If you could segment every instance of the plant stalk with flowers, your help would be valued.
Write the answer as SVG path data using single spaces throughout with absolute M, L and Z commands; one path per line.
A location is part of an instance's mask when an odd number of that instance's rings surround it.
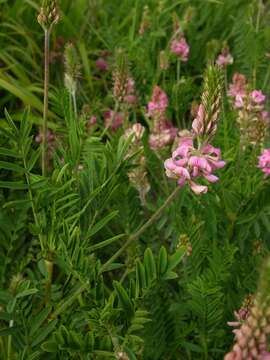
M 205 185 L 197 184 L 194 180 L 201 177 L 211 183 L 218 182 L 218 177 L 212 173 L 216 170 L 225 166 L 225 162 L 221 160 L 221 153 L 220 149 L 213 147 L 210 142 L 216 132 L 220 113 L 222 89 L 222 76 L 219 68 L 211 65 L 207 70 L 205 77 L 204 87 L 202 97 L 202 101 L 198 109 L 197 115 L 192 124 L 192 133 L 190 137 L 180 137 L 179 141 L 179 145 L 173 153 L 171 158 L 165 161 L 165 165 L 166 173 L 169 178 L 177 179 L 178 185 L 181 187 L 188 183 L 191 189 L 195 194 L 206 193 L 209 188 Z
M 235 343 L 232 349 L 224 358 L 224 360 L 270 360 L 270 353 L 268 347 L 268 340 L 270 333 L 270 303 L 269 286 L 270 264 L 269 258 L 268 258 L 262 270 L 257 293 L 254 300 L 254 304 L 248 306 L 248 309 L 242 308 L 239 312 L 235 314 L 238 321 L 234 322 L 229 322 L 229 326 L 236 326 L 237 328 L 233 331 L 235 335 Z
M 269 114 L 265 107 L 265 103 L 266 97 L 261 90 L 253 90 L 251 91 L 244 75 L 236 73 L 233 77 L 233 81 L 229 86 L 228 95 L 233 101 L 233 107 L 237 112 L 237 121 L 239 125 L 240 135 L 240 146 L 243 151 L 250 145 L 255 146 L 261 146 L 264 142 L 269 126 Z

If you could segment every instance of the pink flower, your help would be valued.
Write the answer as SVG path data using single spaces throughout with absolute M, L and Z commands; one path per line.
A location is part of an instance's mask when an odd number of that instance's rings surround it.
M 114 131 L 116 131 L 122 125 L 123 121 L 123 114 L 118 112 L 116 114 L 114 111 L 110 110 L 105 112 L 104 111 L 105 126 L 112 129 Z
M 136 104 L 137 100 L 136 92 L 135 87 L 135 82 L 133 78 L 129 77 L 127 81 L 126 88 L 126 95 L 124 98 L 124 102 L 128 104 L 128 105 L 132 105 Z
M 148 116 L 153 117 L 151 116 L 156 116 L 156 114 L 163 115 L 165 112 L 168 106 L 168 98 L 166 94 L 159 86 L 155 86 L 153 90 L 153 92 L 151 100 L 148 104 Z
M 262 170 L 266 177 L 270 175 L 270 149 L 264 149 L 261 155 L 258 157 L 259 161 L 258 167 Z
M 108 69 L 108 64 L 104 58 L 99 58 L 96 62 L 96 68 L 102 72 L 106 72 Z
M 235 73 L 233 77 L 233 82 L 229 86 L 228 96 L 235 97 L 238 95 L 243 96 L 246 94 L 246 88 L 247 82 L 246 78 L 243 74 L 237 73 Z
M 254 90 L 253 92 L 252 90 L 251 97 L 252 99 L 255 103 L 260 105 L 264 103 L 265 99 L 265 95 L 260 91 L 262 90 Z
M 125 132 L 125 137 L 128 138 L 131 136 L 133 137 L 132 140 L 132 142 L 137 142 L 141 140 L 144 134 L 145 130 L 144 126 L 143 126 L 139 123 L 134 123 L 132 127 L 128 128 Z
M 97 120 L 96 116 L 92 116 L 88 121 L 86 124 L 86 127 L 89 129 L 93 127 L 97 122 Z
M 225 166 L 225 162 L 220 159 L 221 154 L 220 150 L 209 144 L 204 145 L 201 149 L 195 149 L 194 147 L 192 138 L 188 137 L 182 139 L 177 149 L 173 153 L 171 158 L 166 160 L 164 164 L 167 176 L 178 180 L 179 186 L 184 186 L 188 182 L 192 191 L 196 194 L 205 193 L 209 190 L 207 186 L 198 184 L 193 181 L 193 179 L 201 177 L 211 183 L 218 181 L 218 177 L 212 173 L 217 169 Z
M 242 96 L 243 95 L 237 94 L 235 98 L 234 106 L 236 109 L 240 109 L 244 107 L 245 103 L 244 102 L 244 97 Z
M 270 115 L 268 111 L 262 111 L 261 114 L 262 119 L 267 122 L 269 121 L 269 115 Z
M 171 44 L 171 52 L 175 54 L 178 57 L 184 62 L 187 62 L 188 60 L 190 48 L 186 41 L 186 40 L 182 33 L 179 38 L 174 39 Z
M 222 52 L 218 57 L 216 61 L 216 64 L 220 66 L 225 68 L 226 67 L 229 65 L 233 64 L 233 58 L 231 54 L 230 54 L 228 49 L 226 48 L 225 47 L 222 51 Z

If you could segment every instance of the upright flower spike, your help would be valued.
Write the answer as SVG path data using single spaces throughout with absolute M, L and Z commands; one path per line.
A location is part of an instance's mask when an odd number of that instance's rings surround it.
M 38 14 L 37 20 L 44 30 L 50 30 L 54 24 L 58 23 L 60 16 L 58 5 L 56 0 L 43 0 L 42 7 L 41 7 L 39 15 Z
M 127 96 L 135 95 L 135 82 L 130 76 L 129 66 L 127 57 L 125 53 L 121 49 L 117 51 L 115 69 L 113 73 L 113 96 L 116 103 L 121 104 L 125 103 L 127 99 Z
M 207 142 L 215 135 L 221 109 L 222 96 L 223 82 L 223 75 L 221 69 L 217 66 L 210 65 L 205 73 L 203 90 L 201 102 L 200 106 L 199 106 L 197 115 L 192 124 L 192 128 L 196 136 L 200 142 Z
M 237 112 L 237 121 L 240 131 L 240 144 L 243 150 L 248 146 L 262 145 L 265 139 L 267 131 L 269 127 L 269 113 L 265 109 L 265 103 L 266 97 L 261 90 L 251 90 L 244 75 L 236 73 L 233 77 L 233 81 L 229 87 L 228 95 L 232 100 L 232 106 Z
M 166 117 L 166 112 L 168 105 L 168 99 L 167 94 L 158 86 L 154 86 L 153 92 L 151 100 L 148 104 L 148 109 L 147 115 L 151 120 L 150 129 L 149 144 L 152 150 L 158 150 L 163 148 L 173 142 L 176 136 L 178 131 L 173 125 Z
M 270 259 L 269 257 L 263 267 L 260 279 L 257 293 L 255 297 L 254 303 L 239 323 L 239 329 L 234 330 L 235 336 L 235 344 L 232 349 L 224 358 L 224 360 L 270 360 L 270 353 L 268 350 L 268 340 L 270 333 L 270 293 L 269 289 L 270 267 Z M 233 325 L 237 325 L 235 322 Z

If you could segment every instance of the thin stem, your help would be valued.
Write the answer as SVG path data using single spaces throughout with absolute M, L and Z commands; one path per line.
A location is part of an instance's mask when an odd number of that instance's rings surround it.
M 181 61 L 178 57 L 177 62 L 177 83 L 178 83 L 180 79 L 181 69 Z
M 154 213 L 148 221 L 138 229 L 135 233 L 130 235 L 127 240 L 125 244 L 103 265 L 100 270 L 100 273 L 104 272 L 108 267 L 108 266 L 116 260 L 129 246 L 132 243 L 136 240 L 155 222 L 163 211 L 170 203 L 175 197 L 181 188 L 178 185 L 177 187 L 158 210 Z
M 45 260 L 45 265 L 48 275 L 48 276 L 45 288 L 45 304 L 48 304 L 50 300 L 51 292 L 51 288 L 53 272 L 54 264 L 53 262 L 49 260 Z
M 75 117 L 77 120 L 77 113 L 78 115 L 77 108 L 76 93 L 77 92 L 73 91 L 72 94 L 73 108 Z
M 9 335 L 8 338 L 8 353 L 7 351 L 8 360 L 12 359 L 11 358 L 12 350 L 12 335 Z M 14 324 L 14 320 L 12 320 L 14 319 L 10 320 L 9 325 L 10 328 L 12 328 Z
M 43 118 L 43 128 L 42 155 L 42 175 L 46 177 L 47 159 L 47 141 L 48 123 L 47 125 L 48 117 L 48 104 L 49 82 L 49 51 L 50 33 L 50 29 L 45 29 L 44 32 L 45 37 L 44 42 L 44 55 L 45 59 L 44 68 L 44 97 Z

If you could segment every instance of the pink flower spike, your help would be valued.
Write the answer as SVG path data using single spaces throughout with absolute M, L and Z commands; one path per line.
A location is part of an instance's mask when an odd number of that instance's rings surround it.
M 208 187 L 207 186 L 199 185 L 195 183 L 192 181 L 188 182 L 190 183 L 191 190 L 196 194 L 207 193 L 208 189 Z
M 181 34 L 180 38 L 177 38 L 172 41 L 171 46 L 171 52 L 175 54 L 178 57 L 184 62 L 187 62 L 188 60 L 190 48 L 186 41 L 185 37 L 182 35 Z
M 253 92 L 252 90 L 251 96 L 252 100 L 257 104 L 259 104 L 259 105 L 264 103 L 266 97 L 265 96 L 261 91 L 262 90 L 254 90 Z
M 168 98 L 166 94 L 159 86 L 155 86 L 153 92 L 151 100 L 148 105 L 148 116 L 154 116 L 155 114 L 155 112 L 162 114 L 164 114 L 168 106 Z
M 264 149 L 261 155 L 258 157 L 259 161 L 258 167 L 262 170 L 266 177 L 270 175 L 270 149 Z

